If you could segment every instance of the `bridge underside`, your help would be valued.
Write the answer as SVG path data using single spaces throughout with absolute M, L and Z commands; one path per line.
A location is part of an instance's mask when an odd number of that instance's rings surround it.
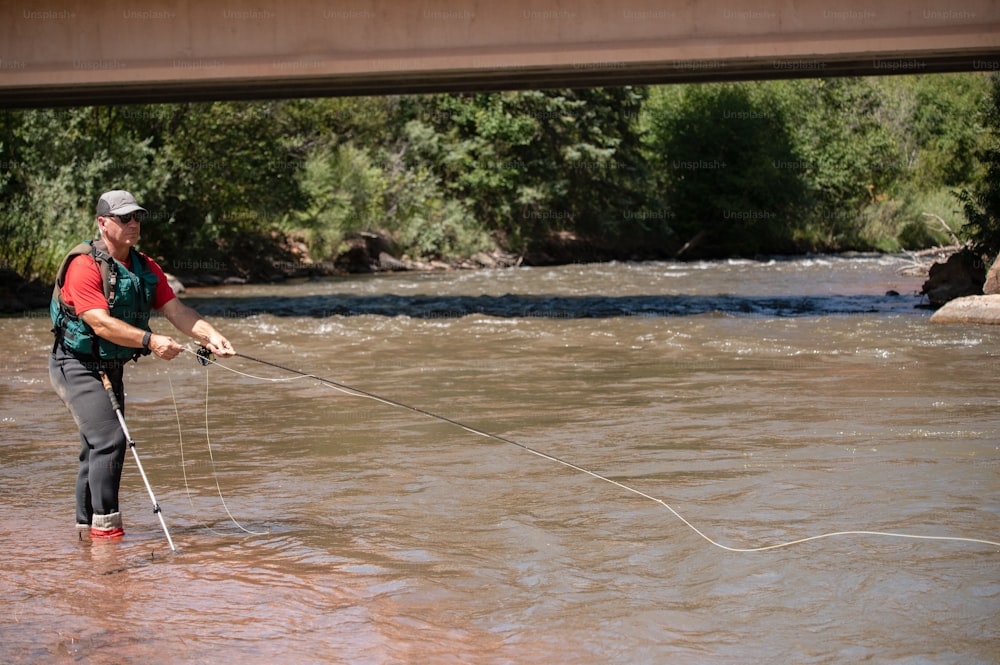
M 296 2 L 225 0 L 134 3 L 55 0 L 45 3 L 16 0 L 0 6 L 0 107 L 13 107 L 411 93 L 836 76 L 1000 70 L 1000 0 L 970 0 L 940 8 L 898 8 L 848 1 L 832 6 L 829 0 L 760 0 L 756 2 L 699 0 L 578 0 L 437 1 L 365 0 L 347 4 L 316 0 Z

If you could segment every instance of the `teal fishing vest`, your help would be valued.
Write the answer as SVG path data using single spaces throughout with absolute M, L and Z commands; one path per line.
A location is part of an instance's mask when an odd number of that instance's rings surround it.
M 99 337 L 87 323 L 62 298 L 61 291 L 70 262 L 78 255 L 86 254 L 92 256 L 101 273 L 104 293 L 108 301 L 111 316 L 143 330 L 149 330 L 149 320 L 158 280 L 146 261 L 134 249 L 130 249 L 131 270 L 108 254 L 106 245 L 102 239 L 79 243 L 64 259 L 57 274 L 50 307 L 50 313 L 57 345 L 61 341 L 66 348 L 74 352 L 95 357 L 104 360 L 130 360 L 148 354 L 148 350 L 121 346 Z

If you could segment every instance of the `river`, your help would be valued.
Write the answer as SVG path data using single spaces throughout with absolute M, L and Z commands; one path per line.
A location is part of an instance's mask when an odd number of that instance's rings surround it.
M 711 539 L 733 548 L 760 547 L 831 532 L 862 530 L 1000 541 L 1000 328 L 929 325 L 929 311 L 915 308 L 922 278 L 903 275 L 903 257 L 816 257 L 789 260 L 622 263 L 356 277 L 194 290 L 182 297 L 214 320 L 241 352 L 413 406 L 508 440 L 492 439 L 424 414 L 336 390 L 327 384 L 241 357 L 202 367 L 190 353 L 168 362 L 148 358 L 126 369 L 127 421 L 178 551 L 172 555 L 132 458 L 127 458 L 121 495 L 127 534 L 119 543 L 80 541 L 72 520 L 77 441 L 71 418 L 49 385 L 45 361 L 51 338 L 47 313 L 0 319 L 0 334 L 11 342 L 0 381 L 0 601 L 0 660 L 6 663 L 422 663 L 996 663 L 1000 657 L 1000 547 L 965 541 L 845 534 L 762 552 L 733 552 L 714 546 L 656 500 L 663 501 Z

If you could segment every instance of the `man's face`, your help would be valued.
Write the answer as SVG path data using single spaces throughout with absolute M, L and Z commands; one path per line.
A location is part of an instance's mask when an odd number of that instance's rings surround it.
M 129 213 L 121 216 L 110 215 L 98 217 L 101 222 L 101 227 L 106 241 L 116 245 L 133 246 L 139 241 L 141 213 Z

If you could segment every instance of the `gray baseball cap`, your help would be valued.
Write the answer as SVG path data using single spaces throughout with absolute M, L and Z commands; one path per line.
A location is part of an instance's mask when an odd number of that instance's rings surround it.
M 127 214 L 136 211 L 142 211 L 148 214 L 148 211 L 140 206 L 131 193 L 123 190 L 112 190 L 101 195 L 97 205 L 97 216 L 114 216 Z

